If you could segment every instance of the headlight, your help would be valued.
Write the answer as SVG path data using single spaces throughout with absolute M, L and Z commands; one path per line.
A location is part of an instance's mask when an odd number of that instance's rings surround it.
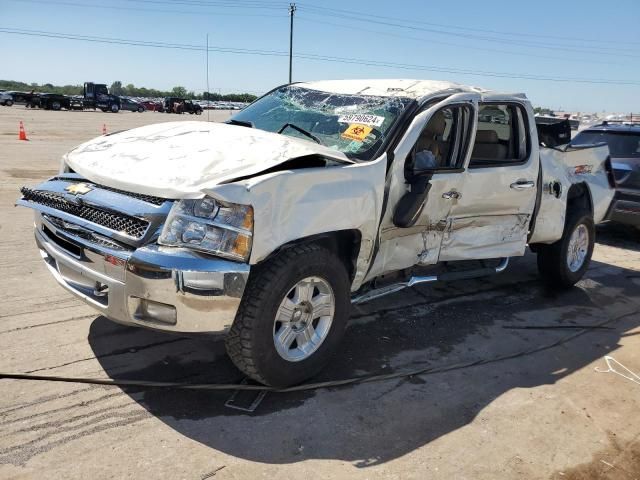
M 182 246 L 235 260 L 248 261 L 252 244 L 253 220 L 253 210 L 251 206 L 220 202 L 210 197 L 205 197 L 197 200 L 180 200 L 173 205 L 158 241 L 161 245 L 174 246 Z

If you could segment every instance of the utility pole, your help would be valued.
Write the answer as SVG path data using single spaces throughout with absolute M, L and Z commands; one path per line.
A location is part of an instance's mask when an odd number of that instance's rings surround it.
M 207 32 L 206 37 L 206 79 L 207 93 L 206 97 L 207 103 L 207 122 L 211 121 L 210 120 L 210 96 L 209 73 L 209 35 Z
M 294 14 L 297 8 L 295 3 L 290 3 L 289 9 L 290 19 L 290 34 L 289 57 L 289 83 L 292 83 L 292 59 L 293 37 L 293 30 Z

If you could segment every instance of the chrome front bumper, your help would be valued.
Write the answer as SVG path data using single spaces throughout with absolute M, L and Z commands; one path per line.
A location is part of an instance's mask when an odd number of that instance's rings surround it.
M 59 230 L 38 212 L 36 212 L 35 237 L 42 256 L 55 279 L 65 288 L 83 300 L 109 319 L 123 324 L 176 332 L 224 333 L 230 328 L 235 318 L 249 274 L 249 265 L 206 256 L 186 249 L 149 245 L 130 251 L 120 251 L 97 245 Z

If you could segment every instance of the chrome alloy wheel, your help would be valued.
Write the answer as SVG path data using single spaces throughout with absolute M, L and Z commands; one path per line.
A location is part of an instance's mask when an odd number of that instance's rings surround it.
M 308 277 L 301 280 L 289 291 L 280 304 L 275 317 L 273 332 L 273 339 L 277 351 L 282 358 L 288 361 L 295 362 L 305 360 L 315 352 L 326 338 L 330 330 L 335 311 L 335 297 L 332 289 L 328 282 L 319 277 Z
M 570 271 L 575 273 L 582 267 L 585 261 L 589 247 L 589 232 L 587 228 L 584 224 L 581 224 L 576 227 L 569 240 L 567 258 L 567 264 Z

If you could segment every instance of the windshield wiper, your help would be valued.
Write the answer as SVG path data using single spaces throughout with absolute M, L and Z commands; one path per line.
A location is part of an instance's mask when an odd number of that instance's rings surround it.
M 317 137 L 311 133 L 296 125 L 292 123 L 285 123 L 276 133 L 280 134 L 287 128 L 291 128 L 310 138 L 320 145 L 324 145 L 322 141 Z
M 255 128 L 255 126 L 252 121 L 247 121 L 234 119 L 230 119 L 225 122 L 225 123 L 235 125 L 247 127 L 251 128 Z

